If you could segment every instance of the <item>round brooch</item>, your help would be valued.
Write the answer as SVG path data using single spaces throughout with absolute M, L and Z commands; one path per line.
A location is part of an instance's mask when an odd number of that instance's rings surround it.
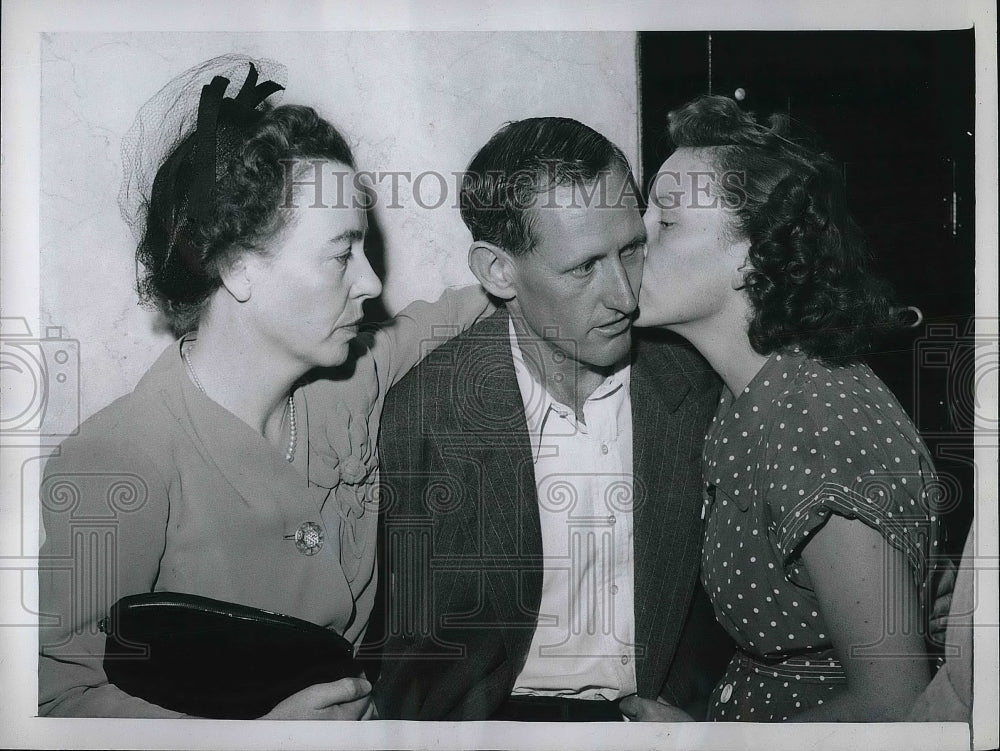
M 324 542 L 324 534 L 321 526 L 313 522 L 305 522 L 299 526 L 294 535 L 294 539 L 297 550 L 301 553 L 308 556 L 314 555 L 320 551 Z

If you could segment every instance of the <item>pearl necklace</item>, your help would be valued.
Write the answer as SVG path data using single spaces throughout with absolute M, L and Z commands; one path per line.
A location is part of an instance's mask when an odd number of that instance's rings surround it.
M 289 463 L 293 462 L 294 458 L 297 441 L 297 429 L 295 413 L 295 406 L 292 394 L 289 394 L 288 399 L 289 421 L 289 426 L 290 434 L 288 447 L 286 451 L 285 458 Z M 182 348 L 182 357 L 193 382 L 200 391 L 207 396 L 207 393 L 199 379 L 190 359 L 190 352 L 192 345 Z

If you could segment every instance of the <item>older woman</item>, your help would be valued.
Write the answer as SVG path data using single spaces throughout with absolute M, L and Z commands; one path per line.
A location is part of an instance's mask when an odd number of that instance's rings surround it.
M 687 338 L 721 376 L 726 387 L 706 440 L 703 464 L 706 497 L 702 579 L 718 618 L 740 648 L 710 701 L 710 719 L 749 721 L 882 721 L 902 718 L 930 678 L 923 626 L 931 554 L 936 553 L 935 516 L 928 494 L 935 477 L 929 453 L 909 418 L 880 379 L 859 360 L 875 333 L 899 324 L 881 283 L 868 272 L 866 247 L 846 208 L 841 175 L 832 159 L 792 139 L 786 120 L 776 116 L 762 126 L 729 99 L 709 96 L 697 99 L 669 114 L 670 134 L 677 148 L 656 177 L 645 219 L 650 239 L 640 298 L 640 325 L 664 327 Z M 665 708 L 625 704 L 635 715 L 680 719 Z
M 128 694 L 109 682 L 102 665 L 104 637 L 95 626 L 116 598 L 155 591 L 188 593 L 277 612 L 335 630 L 356 646 L 362 640 L 372 607 L 375 587 L 375 513 L 334 492 L 339 476 L 330 443 L 346 445 L 349 426 L 318 384 L 299 386 L 305 373 L 345 363 L 362 318 L 362 303 L 382 291 L 363 251 L 367 221 L 351 151 L 341 134 L 310 107 L 269 105 L 265 100 L 281 87 L 271 82 L 258 84 L 256 67 L 240 64 L 245 81 L 236 96 L 226 96 L 229 79 L 197 69 L 199 93 L 196 124 L 168 151 L 144 200 L 140 291 L 181 337 L 165 350 L 134 390 L 87 420 L 47 464 L 41 490 L 45 539 L 40 558 L 54 563 L 40 575 L 41 630 L 39 670 L 39 712 L 50 715 L 175 717 L 181 714 Z M 471 290 L 447 298 L 440 309 L 417 308 L 377 338 L 366 357 L 367 369 L 379 368 L 390 382 L 417 360 L 418 337 L 408 335 L 426 317 L 469 323 L 488 306 L 481 291 Z M 311 685 L 272 707 L 266 718 L 356 719 L 371 716 L 370 685 L 361 677 Z

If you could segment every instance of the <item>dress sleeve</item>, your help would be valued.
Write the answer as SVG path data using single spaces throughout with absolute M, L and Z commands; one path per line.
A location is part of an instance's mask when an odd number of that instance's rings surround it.
M 928 562 L 935 546 L 937 525 L 931 501 L 937 481 L 929 455 L 912 424 L 900 409 L 901 417 L 890 417 L 857 399 L 846 398 L 831 409 L 804 398 L 792 398 L 782 404 L 768 438 L 766 472 L 763 483 L 771 533 L 791 581 L 810 587 L 800 556 L 802 549 L 833 514 L 859 521 L 880 532 L 888 544 L 904 553 L 920 591 L 924 591 L 928 576 Z
M 40 488 L 40 506 L 45 537 L 40 552 L 39 591 L 39 715 L 95 717 L 177 717 L 184 716 L 132 696 L 109 683 L 103 669 L 104 635 L 97 626 L 112 604 L 124 595 L 153 591 L 165 543 L 169 506 L 165 485 L 154 464 L 141 455 L 131 440 L 101 436 L 69 438 L 47 463 Z
M 482 318 L 491 314 L 495 309 L 482 287 L 478 284 L 455 288 L 446 289 L 436 302 L 418 300 L 410 304 L 389 321 L 373 331 L 371 351 L 383 382 L 388 389 L 401 379 L 418 362 L 443 343 L 466 330 Z
M 364 351 L 353 363 L 349 373 L 315 381 L 306 387 L 310 405 L 310 436 L 311 476 L 326 487 L 333 487 L 343 480 L 351 484 L 359 484 L 371 478 L 377 464 L 375 445 L 379 433 L 382 410 L 388 390 L 422 359 L 435 349 L 496 310 L 484 291 L 478 284 L 445 291 L 436 302 L 415 301 L 389 321 L 363 333 L 361 337 Z

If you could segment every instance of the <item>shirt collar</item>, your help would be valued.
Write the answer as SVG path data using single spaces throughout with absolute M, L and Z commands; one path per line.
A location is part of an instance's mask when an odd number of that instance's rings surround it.
M 574 410 L 553 398 L 546 388 L 533 375 L 527 366 L 511 317 L 508 321 L 509 337 L 516 378 L 524 407 L 527 428 L 534 462 L 538 459 L 542 436 L 567 436 L 587 431 L 586 427 L 577 421 Z M 584 409 L 589 415 L 588 405 L 605 400 L 629 399 L 631 364 L 627 362 L 624 366 L 616 370 L 604 380 L 585 402 Z

